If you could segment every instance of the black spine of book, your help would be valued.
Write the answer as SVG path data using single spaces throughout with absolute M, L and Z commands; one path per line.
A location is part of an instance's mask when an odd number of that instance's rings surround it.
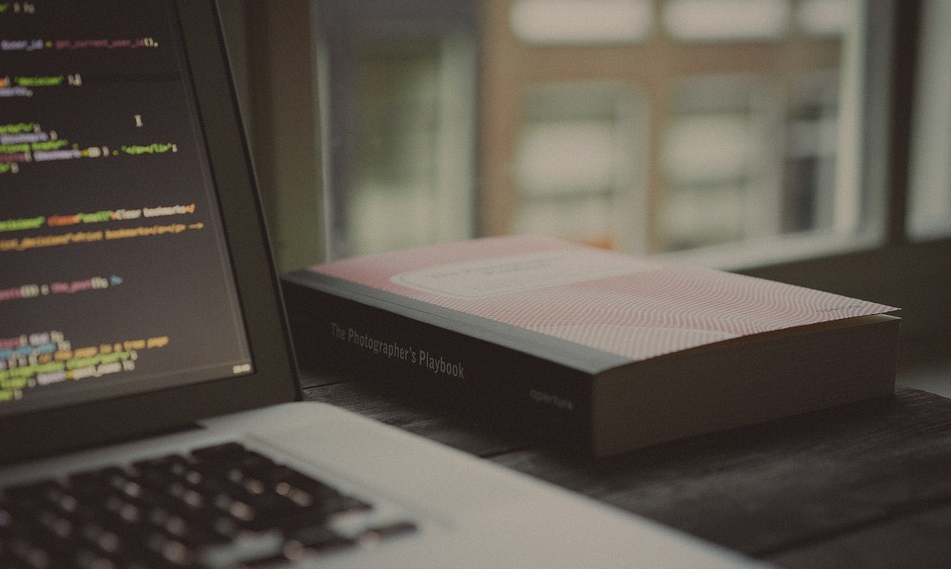
M 398 382 L 414 393 L 450 401 L 463 412 L 473 413 L 565 443 L 590 446 L 592 425 L 591 394 L 592 379 L 599 371 L 627 363 L 625 359 L 511 326 L 421 302 L 304 270 L 284 275 L 283 288 L 294 345 L 301 366 L 324 377 L 352 381 L 371 379 Z

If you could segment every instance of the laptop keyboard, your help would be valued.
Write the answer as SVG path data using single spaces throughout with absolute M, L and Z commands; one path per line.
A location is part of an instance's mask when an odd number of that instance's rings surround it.
M 188 455 L 170 455 L 137 462 L 127 467 L 111 467 L 75 474 L 65 479 L 52 479 L 4 489 L 0 495 L 0 564 L 4 569 L 25 568 L 141 569 L 162 568 L 254 568 L 277 567 L 298 559 L 332 554 L 415 532 L 418 525 L 399 517 L 375 515 L 375 506 L 233 442 L 198 449 Z

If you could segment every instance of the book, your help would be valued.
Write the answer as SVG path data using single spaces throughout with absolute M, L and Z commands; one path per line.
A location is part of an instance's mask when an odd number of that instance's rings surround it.
M 283 275 L 282 280 L 291 333 L 301 365 L 331 379 L 396 381 L 408 393 L 446 399 L 463 411 L 506 422 L 598 456 L 606 456 L 678 438 L 755 423 L 894 392 L 901 320 L 893 307 L 806 288 L 710 269 L 653 260 L 543 237 L 507 235 L 330 261 Z

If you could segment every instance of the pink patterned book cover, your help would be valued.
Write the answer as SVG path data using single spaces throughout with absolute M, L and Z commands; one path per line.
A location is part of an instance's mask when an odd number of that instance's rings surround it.
M 665 263 L 543 237 L 509 236 L 478 239 L 333 261 L 309 268 L 313 271 L 595 348 L 637 361 L 733 338 L 841 319 L 892 312 L 897 308 L 801 287 L 704 268 Z

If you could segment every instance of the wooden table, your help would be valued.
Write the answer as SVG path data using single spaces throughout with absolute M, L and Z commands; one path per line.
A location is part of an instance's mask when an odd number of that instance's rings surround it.
M 331 383 L 305 371 L 302 378 L 307 399 L 329 402 L 674 527 L 784 568 L 947 568 L 951 567 L 951 400 L 923 391 L 901 388 L 894 396 L 755 426 L 678 441 L 611 458 L 595 459 L 542 444 L 523 433 L 509 432 L 472 416 L 467 417 L 451 404 L 405 397 L 395 386 L 371 382 Z

